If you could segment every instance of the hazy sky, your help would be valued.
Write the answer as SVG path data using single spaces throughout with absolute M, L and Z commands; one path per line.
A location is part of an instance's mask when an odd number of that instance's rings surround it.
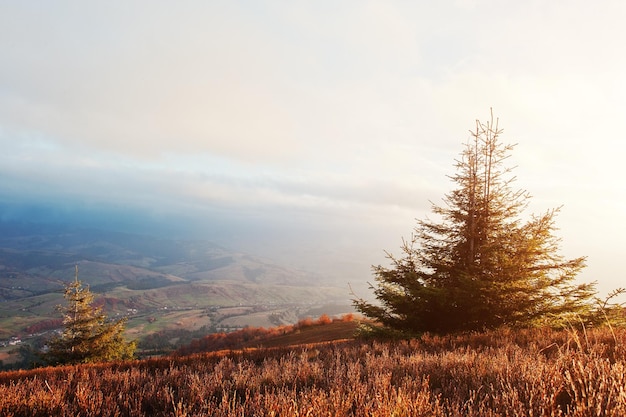
M 454 186 L 447 178 L 477 118 L 485 121 L 492 106 L 505 132 L 503 141 L 518 144 L 510 161 L 517 167 L 517 185 L 533 194 L 532 212 L 564 205 L 557 222 L 565 256 L 589 256 L 582 280 L 598 280 L 601 293 L 625 284 L 622 262 L 626 245 L 626 197 L 623 137 L 626 133 L 626 1 L 309 1 L 58 1 L 0 2 L 0 197 L 5 203 L 4 219 L 30 204 L 96 213 L 129 213 L 185 231 L 299 265 L 335 274 L 339 281 L 369 281 L 369 264 L 384 262 L 383 249 L 396 252 L 402 236 L 409 236 L 416 220 L 429 214 L 429 200 L 437 202 Z

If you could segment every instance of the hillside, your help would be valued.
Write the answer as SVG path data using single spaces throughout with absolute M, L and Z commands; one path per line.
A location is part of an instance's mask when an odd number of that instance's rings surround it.
M 555 331 L 547 329 L 517 330 L 503 329 L 491 332 L 439 337 L 424 335 L 420 340 L 385 342 L 356 340 L 289 347 L 236 350 L 120 363 L 74 366 L 0 373 L 0 415 L 56 416 L 73 415 L 105 417 L 119 415 L 146 416 L 212 416 L 259 415 L 268 416 L 319 415 L 373 417 L 397 415 L 408 416 L 621 416 L 626 415 L 625 385 L 626 330 L 622 328 L 613 333 L 606 329 Z
M 356 335 L 358 324 L 353 315 L 349 314 L 339 318 L 332 319 L 325 315 L 316 320 L 304 319 L 293 325 L 287 325 L 270 328 L 247 328 L 229 333 L 214 333 L 192 341 L 189 345 L 183 346 L 176 350 L 177 355 L 186 355 L 194 353 L 210 352 L 230 349 L 283 347 L 322 343 L 343 340 L 354 339 Z
M 75 265 L 79 266 L 79 277 L 96 295 L 97 303 L 103 306 L 109 317 L 129 316 L 127 337 L 140 340 L 162 330 L 210 333 L 226 329 L 231 330 L 251 326 L 272 326 L 294 323 L 305 316 L 317 316 L 325 312 L 337 314 L 350 312 L 349 290 L 308 272 L 278 265 L 270 261 L 225 248 L 207 241 L 190 241 L 158 238 L 136 234 L 29 224 L 0 222 L 0 344 L 7 344 L 11 340 L 27 341 L 35 328 L 39 336 L 57 326 L 55 306 L 63 303 L 62 290 L 65 283 L 73 279 Z

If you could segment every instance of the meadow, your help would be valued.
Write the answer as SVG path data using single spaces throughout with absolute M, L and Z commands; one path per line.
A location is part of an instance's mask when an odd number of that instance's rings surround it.
M 115 363 L 62 367 L 0 373 L 0 416 L 361 416 L 626 416 L 626 330 L 603 329 L 558 331 L 547 329 L 519 330 L 503 329 L 490 332 L 440 337 L 425 334 L 420 340 L 397 341 L 349 340 L 269 348 L 254 348 Z

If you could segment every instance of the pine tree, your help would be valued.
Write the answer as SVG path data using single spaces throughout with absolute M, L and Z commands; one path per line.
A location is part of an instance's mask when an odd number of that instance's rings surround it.
M 129 359 L 133 358 L 135 347 L 135 342 L 126 343 L 122 334 L 124 332 L 127 319 L 123 318 L 114 322 L 108 322 L 106 316 L 102 311 L 102 307 L 93 307 L 94 296 L 88 287 L 83 287 L 82 282 L 78 280 L 78 267 L 76 266 L 75 280 L 65 286 L 64 295 L 68 305 L 57 307 L 63 314 L 64 331 L 61 335 L 51 340 L 48 345 L 49 349 L 45 356 L 48 362 L 55 364 L 68 364 L 85 363 Z
M 524 190 L 512 190 L 512 169 L 504 166 L 514 146 L 502 144 L 500 138 L 502 132 L 492 115 L 488 123 L 476 122 L 476 127 L 455 165 L 457 173 L 450 177 L 457 188 L 445 196 L 443 205 L 432 205 L 432 211 L 440 220 L 419 220 L 410 240 L 402 240 L 403 258 L 388 254 L 392 267 L 374 266 L 376 285 L 371 286 L 379 303 L 371 303 L 363 299 L 354 300 L 355 307 L 366 316 L 383 324 L 384 328 L 407 333 L 434 332 L 438 333 L 493 328 L 503 325 L 528 326 L 574 313 L 586 318 L 591 312 L 591 299 L 595 293 L 593 284 L 574 284 L 575 277 L 585 265 L 585 256 L 568 260 L 558 254 L 560 240 L 555 237 L 555 217 L 559 209 L 552 209 L 523 223 L 521 216 L 531 197 Z

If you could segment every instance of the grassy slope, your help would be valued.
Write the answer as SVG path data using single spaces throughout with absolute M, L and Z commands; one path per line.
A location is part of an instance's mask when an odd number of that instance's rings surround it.
M 351 314 L 339 319 L 331 319 L 323 314 L 316 322 L 310 319 L 304 319 L 293 325 L 288 325 L 269 328 L 248 328 L 228 333 L 214 333 L 192 341 L 189 345 L 180 347 L 177 351 L 177 355 L 185 355 L 193 353 L 200 353 L 224 350 L 233 350 L 251 348 L 271 348 L 310 345 L 321 343 L 354 339 L 358 325 Z
M 245 347 L 264 347 L 268 348 L 273 347 L 284 347 L 297 345 L 312 344 L 349 339 L 354 339 L 358 324 L 356 321 L 337 321 L 329 324 L 317 324 L 310 326 L 304 327 L 282 335 L 278 335 L 259 341 L 244 344 Z
M 157 416 L 186 415 L 192 416 L 281 415 L 387 416 L 391 415 L 470 416 L 539 415 L 549 417 L 564 416 L 626 416 L 626 373 L 626 330 L 620 329 L 614 334 L 607 329 L 561 332 L 546 329 L 516 330 L 503 329 L 493 332 L 441 337 L 425 335 L 421 340 L 397 342 L 350 341 L 317 345 L 314 350 L 307 346 L 222 352 L 121 363 L 52 368 L 29 371 L 0 373 L 0 415 L 59 415 L 108 416 L 118 415 Z

